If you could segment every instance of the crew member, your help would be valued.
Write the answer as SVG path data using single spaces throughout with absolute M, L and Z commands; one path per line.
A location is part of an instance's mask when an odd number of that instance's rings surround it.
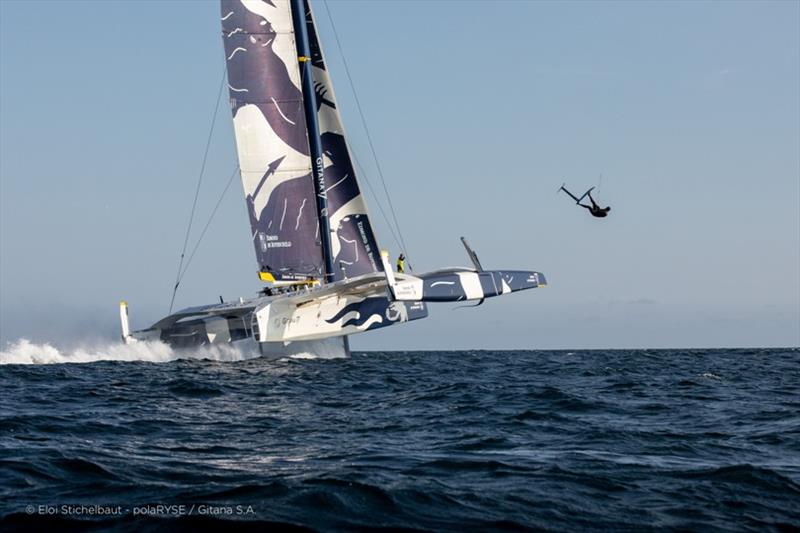
M 398 258 L 397 260 L 396 269 L 398 273 L 404 273 L 405 256 L 401 253 Z
M 577 204 L 589 210 L 592 216 L 602 218 L 607 216 L 611 209 L 610 207 L 601 208 L 595 201 L 592 197 L 590 192 L 587 194 L 592 204 L 591 206 L 580 203 Z
M 591 215 L 598 218 L 603 218 L 607 216 L 611 209 L 610 207 L 601 208 L 595 201 L 591 195 L 591 191 L 595 188 L 591 188 L 579 198 L 574 195 L 562 185 L 558 190 L 564 192 L 577 202 L 577 204 L 589 210 Z M 584 197 L 588 196 L 591 202 L 592 206 L 580 203 Z

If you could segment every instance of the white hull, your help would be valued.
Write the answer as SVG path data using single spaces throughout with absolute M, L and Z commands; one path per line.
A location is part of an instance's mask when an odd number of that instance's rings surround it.
M 297 290 L 237 302 L 187 308 L 162 319 L 146 330 L 129 331 L 127 303 L 121 302 L 120 314 L 123 339 L 127 341 L 158 339 L 176 348 L 189 348 L 216 344 L 253 345 L 249 348 L 261 355 L 280 357 L 307 353 L 335 357 L 348 356 L 346 336 L 423 318 L 428 314 L 425 302 L 456 302 L 477 301 L 481 304 L 484 299 L 545 285 L 546 281 L 541 273 L 530 271 L 476 271 L 463 268 L 446 269 L 416 276 L 394 274 L 383 256 L 385 271 L 369 274 L 316 287 Z

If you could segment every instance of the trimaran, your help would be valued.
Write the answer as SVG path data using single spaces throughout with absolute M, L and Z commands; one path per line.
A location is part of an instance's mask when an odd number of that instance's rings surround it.
M 540 272 L 515 270 L 483 270 L 477 256 L 462 239 L 474 267 L 442 269 L 418 275 L 393 271 L 386 252 L 381 253 L 359 185 L 308 0 L 221 0 L 221 16 L 228 82 L 240 171 L 263 289 L 256 298 L 187 308 L 167 316 L 145 330 L 129 331 L 127 303 L 121 303 L 122 339 L 127 343 L 143 340 L 159 340 L 176 347 L 228 344 L 276 357 L 301 352 L 334 355 L 349 354 L 348 335 L 427 317 L 427 302 L 474 301 L 544 285 L 546 280 Z

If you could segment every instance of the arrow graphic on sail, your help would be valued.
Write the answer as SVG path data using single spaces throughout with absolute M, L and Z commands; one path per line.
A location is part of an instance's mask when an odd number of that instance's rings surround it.
M 266 172 L 260 181 L 258 185 L 251 196 L 254 201 L 261 189 L 268 178 L 275 173 L 275 172 L 285 158 L 287 156 L 283 156 L 270 163 Z
M 253 193 L 246 196 L 246 202 L 248 207 L 248 211 L 251 221 L 251 227 L 253 231 L 252 238 L 255 239 L 258 233 L 257 227 L 259 219 L 255 207 L 255 199 L 259 193 L 268 178 L 274 174 L 286 156 L 283 156 L 270 163 L 266 172 L 259 182 Z

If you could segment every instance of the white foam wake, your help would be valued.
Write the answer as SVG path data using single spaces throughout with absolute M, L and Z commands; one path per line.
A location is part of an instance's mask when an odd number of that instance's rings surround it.
M 47 364 L 70 363 L 86 363 L 100 361 L 135 361 L 166 362 L 182 359 L 209 359 L 219 361 L 237 361 L 258 357 L 258 353 L 245 353 L 230 345 L 218 345 L 188 350 L 174 350 L 168 345 L 158 341 L 139 342 L 131 344 L 124 344 L 120 342 L 101 342 L 67 348 L 59 348 L 47 343 L 35 343 L 23 338 L 8 344 L 0 353 L 0 364 Z

